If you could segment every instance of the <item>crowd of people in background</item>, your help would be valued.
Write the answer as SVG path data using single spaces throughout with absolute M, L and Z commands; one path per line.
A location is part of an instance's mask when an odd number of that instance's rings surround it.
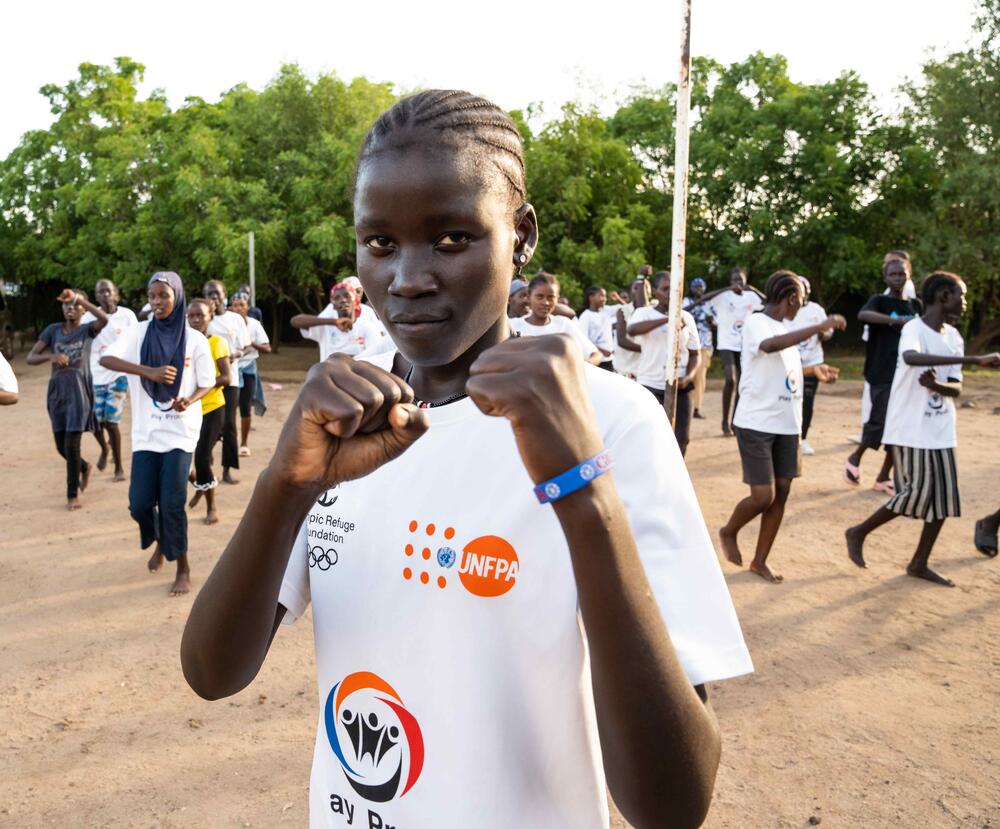
M 157 273 L 149 282 L 150 302 L 139 315 L 121 305 L 118 288 L 110 278 L 97 280 L 93 305 L 84 291 L 65 290 L 59 298 L 64 320 L 46 327 L 26 359 L 29 364 L 53 363 L 47 405 L 57 450 L 65 461 L 67 509 L 76 510 L 93 472 L 113 463 L 113 481 L 126 481 L 119 422 L 132 386 L 133 450 L 130 511 L 139 524 L 143 547 L 157 544 L 148 567 L 157 571 L 165 558 L 179 563 L 173 594 L 188 590 L 185 495 L 188 483 L 195 489 L 189 507 L 206 500 L 206 524 L 218 523 L 213 449 L 222 442 L 221 481 L 235 485 L 240 456 L 246 458 L 253 415 L 266 412 L 265 390 L 257 369 L 259 354 L 270 352 L 270 341 L 244 288 L 229 300 L 222 281 L 207 281 L 202 297 L 185 304 L 179 277 Z M 761 524 L 750 569 L 773 583 L 783 580 L 766 563 L 781 522 L 793 479 L 802 473 L 801 455 L 815 454 L 808 440 L 819 383 L 835 383 L 839 370 L 825 363 L 823 345 L 847 322 L 812 300 L 808 278 L 778 271 L 761 291 L 748 283 L 745 269 L 732 268 L 726 286 L 709 292 L 706 280 L 694 277 L 683 302 L 676 382 L 668 383 L 670 274 L 645 264 L 622 292 L 590 285 L 578 312 L 561 296 L 558 278 L 541 270 L 527 281 L 518 274 L 509 287 L 508 316 L 514 336 L 569 335 L 586 361 L 642 384 L 673 418 L 673 430 L 683 456 L 689 448 L 691 419 L 701 419 L 709 366 L 719 356 L 723 366 L 721 434 L 735 436 L 749 493 L 719 532 L 722 553 L 735 566 L 744 562 L 736 539 L 740 529 L 760 514 Z M 956 324 L 964 311 L 964 285 L 959 277 L 939 271 L 918 301 L 908 253 L 890 250 L 883 261 L 884 291 L 874 294 L 859 311 L 865 349 L 862 431 L 844 465 L 844 481 L 855 488 L 862 483 L 861 460 L 868 449 L 885 453 L 871 488 L 890 497 L 885 507 L 846 534 L 850 560 L 864 568 L 864 536 L 898 515 L 920 517 L 927 525 L 907 572 L 949 585 L 926 564 L 943 520 L 960 514 L 955 459 L 954 399 L 960 391 L 961 365 L 997 366 L 996 354 L 967 358 Z M 318 345 L 320 361 L 339 353 L 392 369 L 397 350 L 365 297 L 358 277 L 350 276 L 332 286 L 327 306 L 317 315 L 294 315 L 290 325 Z M 976 522 L 976 548 L 988 555 L 996 555 L 1000 511 Z M 17 380 L 0 354 L 0 405 L 17 402 Z M 196 370 L 178 387 L 179 347 Z M 93 433 L 100 451 L 96 461 L 87 461 L 81 438 Z

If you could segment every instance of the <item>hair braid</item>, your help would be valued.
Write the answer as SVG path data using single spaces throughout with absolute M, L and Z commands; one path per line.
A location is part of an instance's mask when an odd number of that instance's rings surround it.
M 780 302 L 788 295 L 796 292 L 802 284 L 797 274 L 788 270 L 780 270 L 769 276 L 764 289 L 766 303 L 774 305 Z
M 500 107 L 485 99 L 460 90 L 428 90 L 402 99 L 378 118 L 368 133 L 361 147 L 358 166 L 367 158 L 385 149 L 404 149 L 415 141 L 413 134 L 403 137 L 403 133 L 429 131 L 438 140 L 475 152 L 484 162 L 488 157 L 504 179 L 513 199 L 523 203 L 526 199 L 524 154 L 521 136 L 514 122 Z M 390 137 L 398 135 L 395 141 Z

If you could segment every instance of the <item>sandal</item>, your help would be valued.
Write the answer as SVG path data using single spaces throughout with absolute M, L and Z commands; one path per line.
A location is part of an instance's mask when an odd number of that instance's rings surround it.
M 998 553 L 998 533 L 989 533 L 985 528 L 985 521 L 982 519 L 977 521 L 975 525 L 974 542 L 976 547 L 980 552 L 989 557 L 996 557 Z
M 243 446 L 239 448 L 238 457 L 249 457 L 251 454 L 249 447 Z
M 854 486 L 860 485 L 861 477 L 860 467 L 851 464 L 849 460 L 845 460 L 843 473 L 845 482 L 846 482 Z
M 881 492 L 890 496 L 894 496 L 896 493 L 894 482 L 890 479 L 882 481 L 876 481 L 872 487 L 872 491 Z

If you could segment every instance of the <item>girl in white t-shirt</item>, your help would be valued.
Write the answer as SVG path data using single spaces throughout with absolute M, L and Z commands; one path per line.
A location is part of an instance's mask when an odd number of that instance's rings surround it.
M 139 527 L 142 550 L 157 544 L 147 564 L 151 573 L 160 569 L 164 559 L 176 562 L 176 575 L 169 595 L 180 595 L 190 591 L 186 503 L 186 493 L 192 456 L 198 442 L 202 422 L 201 399 L 214 388 L 217 372 L 206 337 L 188 325 L 184 286 L 175 272 L 156 272 L 146 285 L 152 318 L 126 330 L 105 352 L 99 363 L 105 368 L 128 375 L 132 420 L 132 460 L 129 491 L 129 511 Z
M 595 365 L 599 365 L 603 358 L 601 353 L 593 343 L 583 334 L 575 322 L 568 317 L 554 314 L 554 310 L 559 301 L 560 286 L 558 280 L 550 274 L 542 272 L 531 278 L 528 286 L 530 311 L 527 316 L 510 320 L 510 328 L 521 337 L 530 337 L 554 334 L 568 334 L 577 344 L 585 360 Z
M 592 342 L 601 354 L 601 362 L 597 364 L 608 371 L 613 370 L 612 359 L 614 347 L 612 334 L 613 330 L 614 320 L 607 312 L 607 294 L 605 289 L 595 285 L 590 285 L 585 292 L 585 306 L 577 317 L 577 322 L 584 336 Z
M 956 274 L 940 271 L 925 278 L 921 290 L 924 314 L 903 325 L 898 348 L 899 358 L 893 378 L 882 441 L 891 448 L 899 488 L 889 501 L 862 523 L 845 531 L 849 557 L 858 567 L 866 567 L 862 546 L 869 533 L 901 515 L 925 521 L 915 553 L 906 569 L 907 574 L 946 586 L 954 586 L 952 581 L 931 570 L 927 564 L 935 541 L 946 518 L 961 516 L 955 451 L 956 441 L 956 413 L 954 401 L 962 391 L 962 366 L 1000 367 L 1000 353 L 966 357 L 961 335 L 945 321 L 960 317 L 966 309 L 966 285 Z
M 19 389 L 16 377 L 10 365 L 4 357 L 0 352 L 0 406 L 17 404 Z
M 538 243 L 538 224 L 524 191 L 523 150 L 516 125 L 499 107 L 467 93 L 430 90 L 402 100 L 378 120 L 361 146 L 354 199 L 358 272 L 369 298 L 409 366 L 405 378 L 338 354 L 312 368 L 236 533 L 193 606 L 181 646 L 184 674 L 197 693 L 212 699 L 236 693 L 255 677 L 282 620 L 292 621 L 313 607 L 319 711 L 310 793 L 310 826 L 345 827 L 350 815 L 367 815 L 367 826 L 607 829 L 607 788 L 636 825 L 699 825 L 708 810 L 720 749 L 718 729 L 696 686 L 751 669 L 691 483 L 659 406 L 633 382 L 583 363 L 566 337 L 511 337 L 506 308 L 512 271 L 528 263 Z
M 250 315 L 250 295 L 239 291 L 232 299 L 231 309 L 241 316 L 247 325 L 251 343 L 244 351 L 237 364 L 239 375 L 240 444 L 239 455 L 245 457 L 251 454 L 248 444 L 254 408 L 257 407 L 257 414 L 262 416 L 266 408 L 263 386 L 259 376 L 257 363 L 260 353 L 269 353 L 271 349 L 270 340 L 262 324 Z
M 782 581 L 782 576 L 773 573 L 766 563 L 781 523 L 792 480 L 801 474 L 799 438 L 802 420 L 802 391 L 804 375 L 816 376 L 821 382 L 835 382 L 839 371 L 822 363 L 803 369 L 797 345 L 815 335 L 834 329 L 844 330 L 846 322 L 842 316 L 833 315 L 816 324 L 790 331 L 784 323 L 793 319 L 805 300 L 805 290 L 800 278 L 790 271 L 778 271 L 767 280 L 763 310 L 750 316 L 742 327 L 741 377 L 738 402 L 733 421 L 743 468 L 743 481 L 750 486 L 750 495 L 738 503 L 726 525 L 719 532 L 725 557 L 732 563 L 741 566 L 743 562 L 737 541 L 738 531 L 761 514 L 759 534 L 750 570 L 773 584 Z

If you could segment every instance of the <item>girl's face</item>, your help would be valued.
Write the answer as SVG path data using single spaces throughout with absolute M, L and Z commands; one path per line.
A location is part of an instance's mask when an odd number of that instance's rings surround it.
M 523 288 L 510 297 L 508 311 L 510 317 L 523 317 L 528 313 L 529 301 L 529 293 L 527 288 Z
M 785 301 L 786 305 L 786 310 L 783 319 L 792 321 L 805 302 L 805 290 L 803 285 L 799 282 L 795 293 L 788 296 Z
M 76 321 L 81 317 L 84 311 L 83 307 L 74 301 L 70 302 L 65 302 L 61 304 L 64 317 L 67 321 Z
M 198 301 L 194 301 L 188 307 L 187 316 L 189 325 L 200 333 L 205 334 L 212 316 L 210 307 L 206 302 Z
M 493 165 L 473 165 L 461 152 L 439 147 L 432 153 L 418 144 L 404 154 L 389 149 L 370 158 L 361 165 L 356 186 L 355 205 L 358 274 L 374 309 L 404 356 L 419 366 L 446 366 L 476 346 L 483 349 L 502 339 L 506 332 L 506 310 L 515 252 L 530 255 L 537 243 L 537 223 L 531 206 L 513 207 L 500 174 L 487 172 Z
M 151 311 L 154 317 L 159 320 L 165 320 L 172 312 L 175 305 L 175 298 L 173 290 L 167 283 L 155 282 L 148 290 L 147 298 L 151 307 Z
M 232 300 L 231 309 L 245 318 L 246 318 L 249 310 L 248 302 L 245 299 L 239 298 Z
M 895 293 L 900 293 L 905 285 L 908 276 L 908 272 L 906 267 L 901 260 L 896 259 L 891 261 L 885 266 L 884 273 L 884 280 L 886 285 Z
M 945 315 L 956 320 L 963 316 L 967 308 L 967 287 L 963 281 L 958 281 L 958 288 L 950 291 L 943 298 L 942 304 Z
M 604 308 L 607 302 L 607 295 L 605 289 L 601 289 L 596 293 L 591 295 L 589 300 L 591 309 L 598 310 Z
M 95 291 L 96 298 L 101 308 L 107 312 L 114 310 L 119 302 L 119 294 L 116 286 L 111 280 L 103 279 L 96 282 Z
M 746 287 L 746 277 L 742 272 L 738 271 L 731 275 L 730 280 L 730 289 L 740 294 Z
M 332 300 L 332 305 L 337 312 L 339 317 L 344 318 L 352 319 L 354 315 L 354 294 L 348 289 L 340 289 L 335 291 Z
M 659 305 L 665 307 L 669 306 L 670 298 L 670 279 L 664 278 L 657 283 L 657 285 L 654 290 L 657 301 Z
M 537 318 L 542 319 L 546 319 L 550 317 L 559 299 L 559 288 L 553 284 L 541 283 L 531 290 L 529 298 L 529 303 L 532 314 Z

